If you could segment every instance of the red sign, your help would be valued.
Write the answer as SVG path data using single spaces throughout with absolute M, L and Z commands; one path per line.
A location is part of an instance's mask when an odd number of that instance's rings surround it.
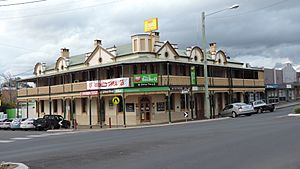
M 106 89 L 111 89 L 118 88 L 129 87 L 129 78 L 117 78 L 115 79 L 101 80 L 91 81 L 87 81 L 87 90 L 91 90 Z

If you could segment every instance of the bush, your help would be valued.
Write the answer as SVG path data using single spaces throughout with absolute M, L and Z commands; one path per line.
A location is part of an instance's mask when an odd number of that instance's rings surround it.
M 300 108 L 297 108 L 294 110 L 295 114 L 300 114 Z

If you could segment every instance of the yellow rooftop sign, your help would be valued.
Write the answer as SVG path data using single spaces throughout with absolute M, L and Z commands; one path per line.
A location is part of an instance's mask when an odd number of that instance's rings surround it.
M 144 32 L 149 32 L 153 31 L 158 30 L 158 18 L 154 18 L 146 20 L 144 22 Z

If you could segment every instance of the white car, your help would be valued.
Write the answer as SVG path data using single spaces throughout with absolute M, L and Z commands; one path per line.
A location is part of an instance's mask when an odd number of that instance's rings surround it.
M 35 125 L 34 127 L 33 122 L 35 119 L 33 118 L 29 118 L 21 122 L 20 127 L 22 129 L 27 130 L 31 129 L 35 129 Z
M 246 115 L 250 116 L 255 111 L 252 105 L 250 105 L 243 103 L 232 103 L 234 104 L 230 104 L 226 106 L 225 107 L 221 113 L 220 111 L 220 115 L 223 116 L 232 116 L 230 117 L 234 118 L 240 115 Z
M 13 120 L 5 119 L 1 121 L 0 122 L 0 129 L 9 129 L 10 127 L 10 125 L 12 121 Z

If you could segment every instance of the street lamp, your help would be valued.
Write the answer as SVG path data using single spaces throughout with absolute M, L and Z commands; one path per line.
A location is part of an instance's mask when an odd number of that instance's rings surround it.
M 213 12 L 208 14 L 205 14 L 205 12 L 202 12 L 202 45 L 204 57 L 204 86 L 205 90 L 204 107 L 204 116 L 207 118 L 211 118 L 210 115 L 209 107 L 210 107 L 209 99 L 208 86 L 208 78 L 207 63 L 206 46 L 206 42 L 205 25 L 205 17 L 221 12 L 226 10 L 235 9 L 239 7 L 239 5 L 237 4 L 235 4 L 231 6 L 218 11 Z

